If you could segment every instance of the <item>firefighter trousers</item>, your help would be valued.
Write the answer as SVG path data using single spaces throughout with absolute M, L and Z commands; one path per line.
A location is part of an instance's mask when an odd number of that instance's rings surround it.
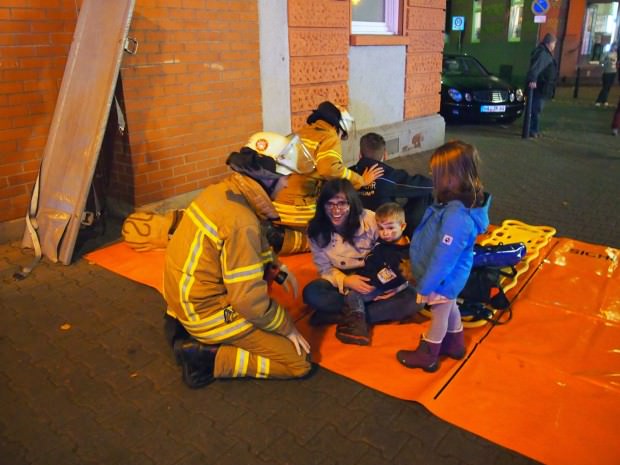
M 310 371 L 311 366 L 310 357 L 302 351 L 302 356 L 298 355 L 292 342 L 284 336 L 259 329 L 255 329 L 231 342 L 224 342 L 219 348 L 215 359 L 214 376 L 220 378 L 252 377 L 257 378 L 276 378 L 281 379 L 302 377 Z

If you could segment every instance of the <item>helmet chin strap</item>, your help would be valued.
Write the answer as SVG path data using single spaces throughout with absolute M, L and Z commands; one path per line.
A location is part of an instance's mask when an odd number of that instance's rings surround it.
M 270 178 L 266 179 L 254 179 L 264 188 L 266 192 L 269 196 L 271 198 L 274 191 L 277 185 L 279 178 L 276 179 Z
M 280 176 L 278 175 L 274 176 L 272 173 L 268 172 L 251 171 L 242 172 L 242 174 L 256 181 L 265 191 L 270 198 L 276 187 Z

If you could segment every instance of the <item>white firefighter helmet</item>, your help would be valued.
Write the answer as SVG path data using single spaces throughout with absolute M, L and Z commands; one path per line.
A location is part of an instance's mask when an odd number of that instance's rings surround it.
M 354 123 L 355 123 L 354 119 L 350 113 L 348 112 L 346 108 L 342 107 L 338 107 L 341 113 L 339 124 L 341 132 L 342 132 L 341 137 L 342 140 L 347 140 L 349 135 L 354 128 Z
M 306 147 L 301 141 L 298 135 L 294 134 L 287 136 L 283 136 L 277 133 L 271 132 L 258 132 L 251 136 L 246 146 L 252 149 L 261 155 L 273 158 L 276 163 L 276 172 L 283 175 L 288 175 L 292 173 L 304 174 L 312 172 L 315 168 L 314 160 Z

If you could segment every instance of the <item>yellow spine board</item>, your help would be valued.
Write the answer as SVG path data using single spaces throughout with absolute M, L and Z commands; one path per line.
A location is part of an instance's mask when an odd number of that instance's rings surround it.
M 521 242 L 526 244 L 527 251 L 525 256 L 515 267 L 516 272 L 514 276 L 503 278 L 500 283 L 504 292 L 507 292 L 518 284 L 518 278 L 528 270 L 531 262 L 540 255 L 540 250 L 547 246 L 552 237 L 556 234 L 556 229 L 549 226 L 535 226 L 527 224 L 517 220 L 508 219 L 504 221 L 501 226 L 495 229 L 479 243 L 484 246 L 493 245 L 508 244 Z M 462 318 L 463 326 L 467 328 L 472 328 L 485 325 L 487 321 L 483 319 L 479 320 L 473 320 L 470 316 Z M 431 312 L 424 308 L 420 313 L 429 318 L 431 317 Z M 495 315 L 496 309 L 490 309 Z

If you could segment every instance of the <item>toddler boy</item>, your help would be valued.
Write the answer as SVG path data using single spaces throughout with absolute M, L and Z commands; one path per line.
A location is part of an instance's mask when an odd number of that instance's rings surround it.
M 375 213 L 375 217 L 378 229 L 379 240 L 366 258 L 364 267 L 355 271 L 356 274 L 369 278 L 368 283 L 376 289 L 365 295 L 350 289 L 345 298 L 345 303 L 342 322 L 337 325 L 336 336 L 343 343 L 366 345 L 370 345 L 370 332 L 366 320 L 365 303 L 378 299 L 387 299 L 402 291 L 408 287 L 409 263 L 409 240 L 403 233 L 406 226 L 404 209 L 397 203 L 390 202 L 380 206 Z

